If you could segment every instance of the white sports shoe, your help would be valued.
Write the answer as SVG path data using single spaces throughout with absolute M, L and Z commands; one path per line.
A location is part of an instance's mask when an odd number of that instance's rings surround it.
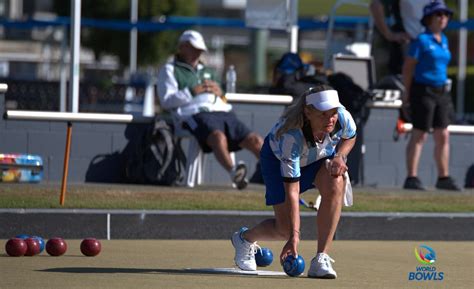
M 257 267 L 255 259 L 255 255 L 257 251 L 260 248 L 255 241 L 253 244 L 245 240 L 241 235 L 244 231 L 249 230 L 243 226 L 239 231 L 234 233 L 231 238 L 231 242 L 235 249 L 235 255 L 234 260 L 236 265 L 241 269 L 247 271 L 256 271 Z
M 335 279 L 337 276 L 336 272 L 332 267 L 331 262 L 334 263 L 335 261 L 326 254 L 324 253 L 319 253 L 312 259 L 310 268 L 308 271 L 308 277 L 314 278 L 331 279 Z

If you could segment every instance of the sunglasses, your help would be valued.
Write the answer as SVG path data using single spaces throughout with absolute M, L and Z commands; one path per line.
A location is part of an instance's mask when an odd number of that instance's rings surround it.
M 437 12 L 433 13 L 435 14 L 432 14 L 438 17 L 440 17 L 444 16 L 449 17 L 450 15 L 449 13 L 441 11 Z

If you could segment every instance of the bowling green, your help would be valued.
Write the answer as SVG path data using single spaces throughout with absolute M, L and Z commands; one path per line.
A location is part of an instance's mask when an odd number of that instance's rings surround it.
M 433 265 L 438 272 L 443 272 L 444 277 L 443 281 L 408 281 L 409 273 L 415 271 L 420 265 L 414 255 L 414 249 L 420 243 L 409 241 L 334 241 L 331 256 L 337 262 L 333 264 L 338 274 L 338 280 L 322 280 L 303 277 L 293 278 L 285 276 L 253 276 L 191 272 L 187 268 L 197 269 L 210 268 L 228 268 L 233 266 L 233 248 L 228 240 L 122 240 L 102 241 L 102 253 L 94 258 L 81 255 L 79 248 L 80 240 L 69 240 L 68 252 L 62 257 L 52 257 L 43 252 L 41 255 L 32 257 L 8 257 L 4 254 L 0 254 L 0 288 L 13 288 L 17 289 L 44 288 L 56 289 L 73 288 L 95 288 L 108 289 L 137 288 L 143 289 L 170 288 L 178 289 L 201 288 L 215 289 L 230 288 L 257 288 L 261 289 L 292 288 L 361 288 L 365 289 L 434 288 L 471 288 L 474 283 L 474 242 L 428 242 L 436 252 L 437 260 Z M 302 240 L 299 253 L 309 263 L 315 251 L 315 241 Z M 260 242 L 263 246 L 271 248 L 277 257 L 283 242 Z M 281 266 L 275 260 L 266 270 L 282 272 Z

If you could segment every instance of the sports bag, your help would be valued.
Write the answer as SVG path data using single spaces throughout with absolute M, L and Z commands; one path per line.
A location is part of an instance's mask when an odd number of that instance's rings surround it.
M 135 147 L 135 150 L 131 152 L 126 165 L 126 176 L 129 181 L 135 183 L 164 185 L 173 186 L 180 185 L 184 179 L 185 175 L 185 168 L 186 158 L 182 150 L 180 142 L 174 136 L 172 127 L 163 120 L 156 120 L 152 126 L 145 131 Z

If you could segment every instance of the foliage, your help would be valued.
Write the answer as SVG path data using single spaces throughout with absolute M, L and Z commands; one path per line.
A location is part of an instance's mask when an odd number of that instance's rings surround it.
M 454 11 L 454 19 L 459 19 L 459 10 L 458 6 L 460 1 L 458 0 L 445 0 L 446 5 Z M 468 18 L 473 18 L 474 16 L 474 5 L 471 3 L 470 3 L 469 8 L 468 14 Z M 472 2 L 473 1 L 469 1 L 467 2 Z
M 129 31 L 123 31 L 109 30 L 94 28 L 84 28 L 81 34 L 81 41 L 82 45 L 93 50 L 97 59 L 104 54 L 112 54 L 118 56 L 122 65 L 128 65 L 129 61 Z M 138 33 L 137 61 L 139 65 L 151 65 L 159 63 L 173 53 L 175 49 L 177 39 L 181 31 L 164 31 L 162 32 L 142 32 Z M 156 21 L 159 17 L 172 15 L 189 16 L 194 16 L 197 12 L 197 5 L 196 1 L 182 0 L 162 0 L 158 1 L 150 0 L 140 0 L 138 10 L 138 19 L 141 21 Z M 128 20 L 130 16 L 130 0 L 82 0 L 81 16 L 85 18 L 90 18 L 104 20 Z M 58 0 L 54 0 L 54 10 L 61 16 L 70 16 L 70 1 Z
M 317 17 L 330 14 L 332 8 L 336 2 L 336 0 L 316 0 L 299 0 L 299 17 L 305 18 L 306 17 Z M 344 4 L 339 7 L 336 12 L 338 16 L 344 15 L 347 16 L 368 16 L 368 9 L 362 6 L 358 5 L 348 4 Z
M 332 7 L 333 7 L 337 0 L 299 0 L 299 17 L 316 17 L 329 14 Z M 368 10 L 361 6 L 349 4 L 344 4 L 339 7 L 337 11 L 337 15 L 356 16 L 364 16 L 368 15 Z M 458 4 L 459 0 L 445 0 L 446 4 L 455 12 L 454 18 L 457 19 L 458 17 Z M 470 18 L 474 18 L 474 4 L 470 2 L 468 16 Z M 371 0 L 361 0 L 356 2 L 365 3 L 370 3 Z

